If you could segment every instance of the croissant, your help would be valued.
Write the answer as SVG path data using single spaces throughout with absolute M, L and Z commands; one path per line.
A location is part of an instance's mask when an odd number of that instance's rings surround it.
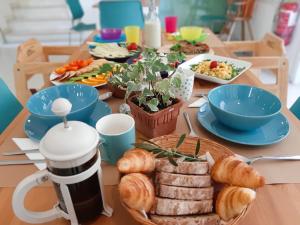
M 257 188 L 263 186 L 265 182 L 264 177 L 260 176 L 258 172 L 254 169 L 244 162 L 240 161 L 240 160 L 233 156 L 229 156 L 229 157 L 219 159 L 214 165 L 212 168 L 211 173 L 212 178 L 216 181 L 222 183 L 238 186 L 250 188 Z
M 149 212 L 151 208 L 154 203 L 155 197 L 154 187 L 152 183 L 148 177 L 140 173 L 132 173 L 122 177 L 122 178 L 119 185 L 119 189 L 121 200 L 129 207 L 136 210 L 145 210 L 145 212 Z
M 247 206 L 250 203 L 255 199 L 256 193 L 256 192 L 251 189 L 247 188 L 243 188 L 234 186 L 227 186 L 229 187 L 224 187 L 218 195 L 217 197 L 216 204 L 216 211 L 219 216 L 224 220 L 227 221 L 242 213 L 242 212 Z
M 153 154 L 145 150 L 139 149 L 134 149 L 126 152 L 125 153 L 121 159 L 117 162 L 117 167 L 120 172 L 125 173 L 137 173 L 139 172 L 144 173 L 148 173 L 154 171 L 155 167 L 155 158 Z

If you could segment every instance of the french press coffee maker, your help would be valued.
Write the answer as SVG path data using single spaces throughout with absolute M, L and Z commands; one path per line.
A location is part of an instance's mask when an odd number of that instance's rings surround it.
M 70 220 L 72 225 L 76 225 L 85 222 L 98 216 L 102 213 L 107 216 L 111 216 L 113 210 L 106 204 L 103 191 L 104 191 L 102 183 L 101 158 L 98 148 L 99 136 L 96 130 L 83 122 L 75 121 L 67 121 L 66 117 L 71 110 L 72 105 L 67 99 L 59 98 L 54 101 L 52 105 L 52 111 L 57 115 L 63 117 L 64 122 L 56 125 L 50 129 L 42 139 L 40 143 L 40 151 L 45 158 L 47 165 L 47 169 L 35 173 L 27 177 L 18 184 L 13 195 L 12 203 L 15 214 L 22 220 L 29 223 L 44 223 L 60 217 Z M 29 190 L 38 185 L 48 180 L 52 181 L 58 198 L 58 202 L 52 209 L 42 212 L 33 212 L 25 209 L 24 204 L 25 197 Z

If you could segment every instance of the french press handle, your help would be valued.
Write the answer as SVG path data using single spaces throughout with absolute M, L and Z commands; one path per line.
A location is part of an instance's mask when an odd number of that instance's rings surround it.
M 49 172 L 46 170 L 41 170 L 27 177 L 19 183 L 14 192 L 12 200 L 12 205 L 14 213 L 22 220 L 28 223 L 34 223 L 32 224 L 40 223 L 44 223 L 53 220 L 62 216 L 62 213 L 59 207 L 55 206 L 51 209 L 47 211 L 41 212 L 37 212 L 31 211 L 26 209 L 24 205 L 24 201 L 27 194 L 32 188 L 41 184 L 45 182 L 49 179 Z

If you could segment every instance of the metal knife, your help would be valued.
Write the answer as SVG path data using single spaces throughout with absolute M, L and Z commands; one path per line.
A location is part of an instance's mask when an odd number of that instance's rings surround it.
M 23 155 L 27 153 L 38 153 L 39 151 L 39 149 L 30 149 L 32 150 L 20 151 L 12 151 L 2 152 L 1 155 L 6 156 L 19 155 Z
M 196 97 L 207 97 L 208 95 L 208 93 L 197 93 L 193 95 Z
M 111 96 L 112 98 L 112 92 L 107 92 L 103 94 L 100 94 L 99 96 L 99 100 L 103 100 L 102 101 L 109 99 Z
M 24 160 L 0 160 L 0 166 L 11 165 L 24 165 L 29 164 L 40 163 L 44 163 L 47 162 L 43 159 L 37 159 L 29 160 L 31 159 L 26 159 Z

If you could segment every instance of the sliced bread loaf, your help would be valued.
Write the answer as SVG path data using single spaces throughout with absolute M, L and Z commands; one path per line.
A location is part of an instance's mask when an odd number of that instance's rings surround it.
M 180 187 L 164 185 L 162 184 L 156 184 L 156 196 L 168 198 L 173 199 L 192 200 L 209 200 L 213 198 L 213 187 L 199 188 Z
M 176 216 L 181 215 L 191 215 L 196 214 L 211 213 L 212 211 L 213 205 L 213 201 L 211 200 L 194 201 L 190 200 L 181 200 L 171 199 L 156 197 L 155 202 L 150 211 L 151 214 L 164 215 Z
M 156 171 L 172 173 L 184 174 L 188 174 L 199 175 L 207 174 L 208 172 L 209 167 L 207 162 L 177 162 L 178 166 L 175 166 L 170 163 L 168 159 L 162 158 L 158 159 L 156 159 L 155 168 L 156 166 Z
M 155 181 L 157 184 L 161 184 L 173 186 L 184 187 L 210 187 L 211 185 L 211 179 L 210 175 L 190 175 L 176 174 L 161 172 L 157 172 L 155 177 Z
M 184 216 L 169 216 L 151 215 L 150 217 L 152 221 L 156 224 L 161 225 L 219 225 L 220 219 L 218 215 L 214 214 L 208 214 L 204 215 Z

